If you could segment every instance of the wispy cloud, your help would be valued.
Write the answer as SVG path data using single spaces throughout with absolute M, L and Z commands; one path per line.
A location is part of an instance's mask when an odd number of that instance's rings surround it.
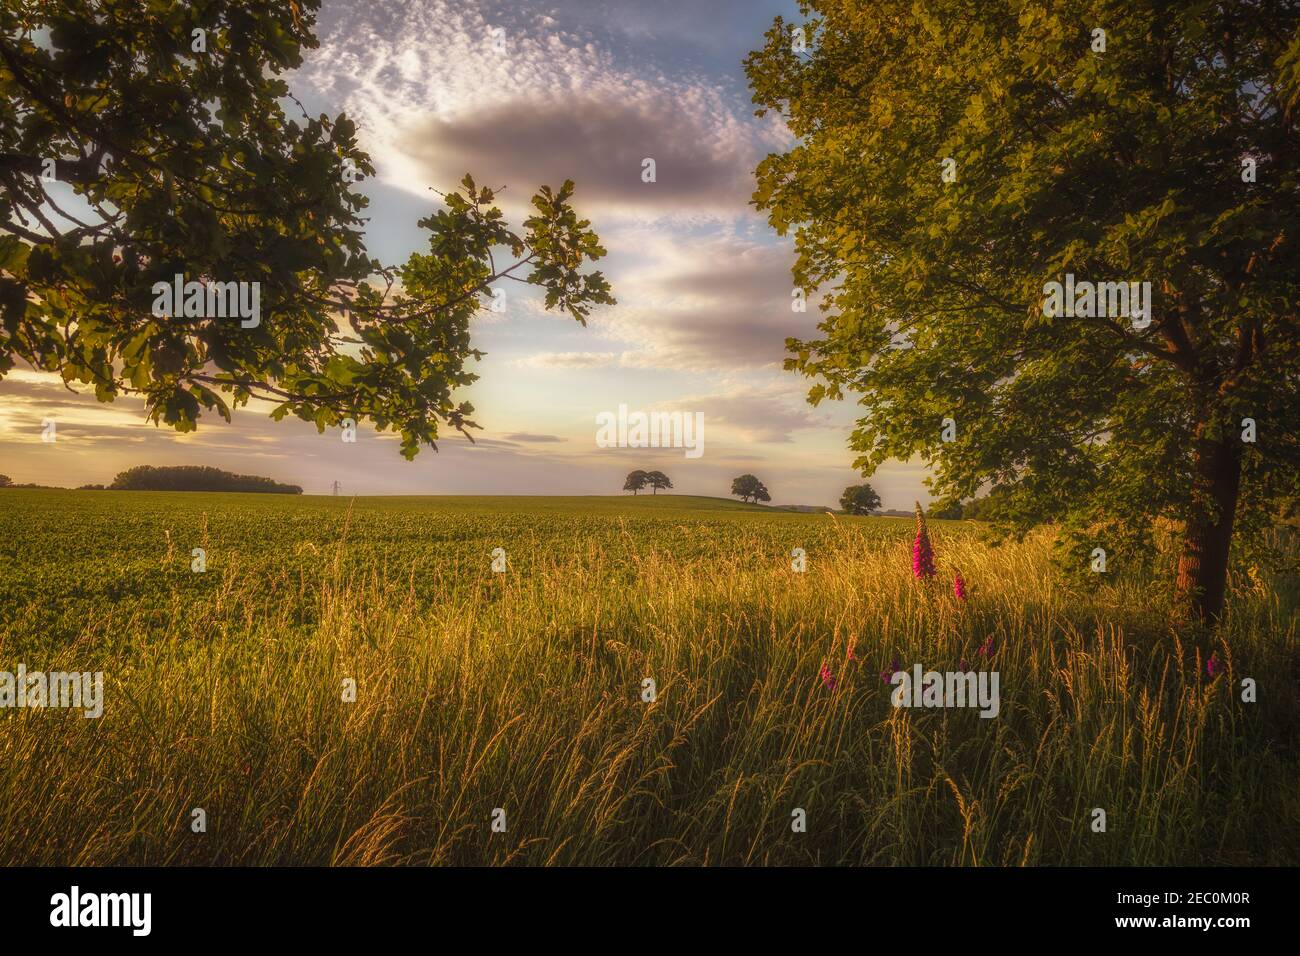
M 676 211 L 732 216 L 743 213 L 752 187 L 750 172 L 766 148 L 783 140 L 781 128 L 755 119 L 745 99 L 700 71 L 665 72 L 662 64 L 618 56 L 578 19 L 517 10 L 491 12 L 461 4 L 435 2 L 423 4 L 374 3 L 349 7 L 347 16 L 322 18 L 320 50 L 301 71 L 305 81 L 357 119 L 384 181 L 426 196 L 429 187 L 449 189 L 469 170 L 486 185 L 511 187 L 501 201 L 520 207 L 537 184 L 577 180 L 580 208 L 589 213 L 659 216 Z M 656 183 L 642 182 L 642 161 L 648 157 L 656 161 Z
M 566 441 L 562 437 L 554 435 L 523 432 L 516 432 L 504 436 L 507 440 L 515 442 L 547 444 L 548 443 L 560 443 Z
M 523 367 L 538 368 L 563 368 L 574 369 L 603 367 L 618 364 L 621 358 L 621 353 L 615 352 L 541 352 L 516 360 L 513 364 Z
M 643 251 L 639 264 L 626 270 L 619 280 L 620 305 L 598 315 L 593 324 L 603 334 L 628 345 L 620 363 L 627 366 L 697 371 L 778 368 L 787 356 L 786 338 L 811 336 L 816 330 L 818 312 L 815 298 L 807 302 L 806 311 L 795 311 L 790 267 L 793 253 L 784 245 L 761 243 L 730 235 L 673 242 L 671 237 L 643 234 L 629 238 Z
M 708 430 L 717 435 L 720 429 L 723 438 L 733 444 L 787 444 L 795 441 L 797 433 L 805 430 L 835 427 L 829 414 L 816 411 L 792 398 L 787 383 L 779 381 L 766 386 L 737 383 L 710 393 L 688 396 L 655 406 L 656 410 L 686 410 L 703 412 Z

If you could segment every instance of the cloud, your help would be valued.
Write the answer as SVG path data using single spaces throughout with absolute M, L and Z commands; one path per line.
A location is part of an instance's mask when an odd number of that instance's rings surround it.
M 532 443 L 556 443 L 566 441 L 562 437 L 553 435 L 521 432 L 515 432 L 505 436 L 507 440 L 515 442 Z
M 427 188 L 452 189 L 468 170 L 482 185 L 510 187 L 500 198 L 503 205 L 522 208 L 535 186 L 575 179 L 579 211 L 655 216 L 672 213 L 746 215 L 753 167 L 764 152 L 787 134 L 771 122 L 756 120 L 746 99 L 696 70 L 665 70 L 662 64 L 613 55 L 611 39 L 577 17 L 552 18 L 523 11 L 489 11 L 441 2 L 418 4 L 372 3 L 322 18 L 319 49 L 299 72 L 318 97 L 354 117 L 384 182 L 427 196 Z M 656 183 L 642 182 L 642 159 L 656 160 Z
M 646 235 L 633 239 L 644 252 L 641 260 L 646 264 L 621 276 L 616 287 L 620 305 L 599 313 L 592 323 L 601 333 L 628 346 L 619 364 L 630 367 L 673 369 L 698 372 L 780 367 L 787 356 L 786 337 L 805 338 L 815 335 L 819 312 L 815 295 L 807 301 L 805 312 L 793 312 L 792 252 L 785 244 L 759 243 L 733 236 L 667 241 L 661 236 Z
M 722 426 L 724 436 L 748 443 L 786 444 L 795 441 L 795 432 L 831 427 L 829 415 L 815 413 L 810 407 L 792 398 L 787 383 L 778 381 L 769 386 L 760 386 L 738 383 L 718 392 L 688 397 L 654 405 L 653 410 L 700 412 L 704 414 L 706 434 L 716 435 L 717 426 Z
M 660 54 L 682 51 L 683 47 L 702 48 L 709 51 L 717 50 L 727 63 L 738 64 L 747 52 L 761 42 L 762 33 L 777 13 L 791 14 L 790 3 L 785 0 L 711 0 L 707 4 L 694 0 L 606 0 L 552 0 L 546 4 L 547 14 L 542 21 L 545 25 L 572 30 L 585 28 L 634 41 L 638 48 L 650 47 Z
M 136 436 L 145 420 L 142 403 L 123 400 L 111 405 L 98 403 L 87 386 L 80 386 L 87 391 L 69 390 L 58 375 L 13 369 L 0 382 L 0 440 L 41 443 L 45 422 L 52 422 L 55 439 L 48 447 L 71 441 L 92 442 L 103 439 L 118 442 L 139 440 Z
M 470 170 L 480 184 L 530 190 L 541 183 L 557 186 L 566 179 L 576 180 L 575 202 L 581 210 L 665 213 L 682 210 L 743 214 L 752 188 L 751 172 L 758 154 L 743 130 L 735 126 L 714 127 L 705 114 L 680 107 L 666 96 L 618 96 L 607 100 L 584 95 L 559 98 L 522 97 L 466 115 L 447 118 L 419 117 L 403 122 L 394 133 L 393 146 L 416 163 L 421 179 L 432 184 L 453 184 Z M 655 182 L 642 182 L 643 162 L 648 157 L 655 162 Z
M 620 361 L 621 353 L 615 352 L 541 352 L 514 361 L 515 366 L 537 368 L 594 368 L 616 364 Z
M 603 352 L 543 352 L 516 363 L 533 368 L 592 368 L 601 366 L 702 372 L 779 366 L 786 356 L 784 339 L 814 332 L 815 312 L 792 314 L 789 244 L 737 238 L 737 223 L 762 228 L 749 203 L 754 165 L 764 153 L 790 143 L 789 133 L 773 119 L 756 120 L 740 83 L 739 56 L 685 54 L 682 34 L 703 30 L 701 18 L 729 22 L 735 43 L 754 44 L 770 22 L 778 0 L 728 0 L 670 25 L 671 12 L 650 12 L 631 0 L 593 10 L 588 4 L 561 0 L 539 11 L 508 4 L 431 2 L 402 4 L 378 0 L 362 5 L 324 9 L 319 27 L 320 49 L 308 59 L 298 79 L 332 109 L 345 108 L 362 129 L 361 139 L 379 166 L 382 212 L 398 214 L 390 188 L 433 198 L 428 188 L 452 189 L 467 170 L 483 185 L 507 188 L 497 197 L 514 219 L 538 184 L 576 180 L 575 206 L 592 221 L 610 255 L 602 264 L 621 306 L 598 310 L 592 324 L 617 347 Z M 656 183 L 642 182 L 642 159 L 656 160 Z

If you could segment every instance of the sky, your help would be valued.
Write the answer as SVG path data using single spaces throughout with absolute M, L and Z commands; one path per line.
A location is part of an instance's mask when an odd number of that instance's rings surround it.
M 609 250 L 600 264 L 619 304 L 594 311 L 585 328 L 565 315 L 547 313 L 531 288 L 509 282 L 502 314 L 486 312 L 471 326 L 480 380 L 453 397 L 475 405 L 475 444 L 449 433 L 410 463 L 400 456 L 397 436 L 361 425 L 354 444 L 292 418 L 274 424 L 256 403 L 236 411 L 233 424 L 205 416 L 197 432 L 182 435 L 146 422 L 141 401 L 124 397 L 109 405 L 69 391 L 57 377 L 19 367 L 0 382 L 0 470 L 15 481 L 69 486 L 108 482 L 132 465 L 200 464 L 266 476 L 326 495 L 337 480 L 343 494 L 618 494 L 628 471 L 640 468 L 667 472 L 676 493 L 726 496 L 736 475 L 753 472 L 768 486 L 774 504 L 835 505 L 846 485 L 862 482 L 846 442 L 861 409 L 851 401 L 810 406 L 805 399 L 811 380 L 781 369 L 786 336 L 812 337 L 818 310 L 791 311 L 793 250 L 749 204 L 756 162 L 791 142 L 779 119 L 754 117 L 741 62 L 778 14 L 798 21 L 796 5 L 784 0 L 568 0 L 546 3 L 325 0 L 315 29 L 321 45 L 287 81 L 309 113 L 349 114 L 378 174 L 356 186 L 370 198 L 367 249 L 390 266 L 428 245 L 417 224 L 465 174 L 498 189 L 501 207 L 516 227 L 535 188 L 575 180 L 574 204 Z M 624 405 L 633 410 L 702 413 L 705 453 L 689 459 L 683 449 L 601 448 L 596 444 L 597 417 Z M 889 509 L 927 500 L 921 464 L 890 462 L 868 479 Z M 655 159 L 656 182 L 641 180 L 645 158 Z M 56 442 L 41 441 L 45 420 L 56 421 Z

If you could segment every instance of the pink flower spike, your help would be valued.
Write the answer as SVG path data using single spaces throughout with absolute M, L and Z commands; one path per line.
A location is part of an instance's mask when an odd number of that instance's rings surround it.
M 955 574 L 953 585 L 954 593 L 957 599 L 963 601 L 967 599 L 966 589 L 964 580 L 959 572 Z
M 916 507 L 917 528 L 913 548 L 913 567 L 914 577 L 919 579 L 933 577 L 936 572 L 933 557 L 933 550 L 929 539 L 922 509 L 918 500 Z
M 990 635 L 978 651 L 980 655 L 991 658 L 994 652 L 994 637 Z
M 827 689 L 833 692 L 837 686 L 837 682 L 827 665 L 822 664 L 819 674 L 823 684 Z
M 1212 678 L 1225 669 L 1217 657 L 1217 652 L 1212 652 L 1206 663 L 1206 669 L 1208 676 Z
M 893 675 L 901 669 L 897 657 L 895 657 L 889 669 L 881 672 L 882 681 L 885 683 L 891 683 Z

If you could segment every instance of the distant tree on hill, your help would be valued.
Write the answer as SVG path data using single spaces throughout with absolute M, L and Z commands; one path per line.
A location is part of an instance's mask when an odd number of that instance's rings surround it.
M 0 474 L 0 487 L 10 487 L 12 484 L 12 480 L 6 475 Z
M 643 470 L 635 470 L 628 474 L 623 487 L 624 491 L 632 490 L 635 494 L 649 484 L 649 474 Z
M 303 489 L 299 486 L 282 484 L 265 477 L 233 474 L 216 468 L 201 466 L 170 466 L 166 467 L 138 466 L 118 474 L 110 487 L 111 490 L 258 492 L 268 493 L 301 494 Z
M 841 508 L 849 515 L 866 515 L 877 511 L 881 506 L 881 498 L 868 483 L 846 487 L 840 499 Z
M 762 482 L 755 476 L 751 474 L 747 474 L 734 478 L 730 494 L 741 497 L 743 501 L 766 502 L 771 500 L 770 494 Z
M 658 489 L 672 489 L 673 486 L 671 481 L 662 471 L 652 471 L 647 474 L 647 483 L 653 488 L 656 495 Z

